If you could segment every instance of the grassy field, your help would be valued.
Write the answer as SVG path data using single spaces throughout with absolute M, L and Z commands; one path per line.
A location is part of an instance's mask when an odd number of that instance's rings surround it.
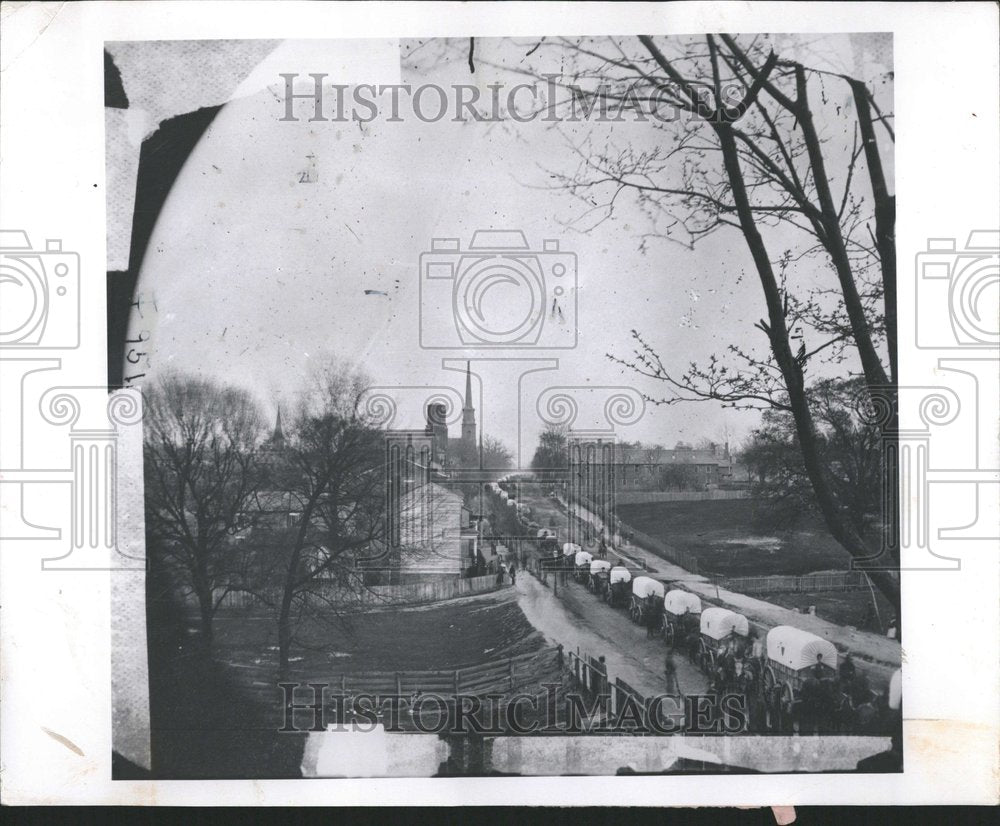
M 848 553 L 829 534 L 819 518 L 807 519 L 795 531 L 771 529 L 761 522 L 757 503 L 752 500 L 726 500 L 720 501 L 672 502 L 618 506 L 618 514 L 623 521 L 669 545 L 696 556 L 702 574 L 714 577 L 796 575 L 849 570 Z M 837 592 L 754 593 L 761 599 L 786 607 L 805 611 L 813 605 L 818 616 L 841 624 L 880 633 L 892 610 L 887 600 L 876 593 L 878 613 L 874 611 L 871 591 L 865 590 Z
M 272 615 L 231 610 L 219 612 L 214 625 L 215 640 L 209 650 L 193 630 L 197 622 L 164 601 L 151 606 L 150 679 L 154 757 L 153 776 L 173 778 L 298 777 L 305 735 L 276 732 L 282 718 L 276 690 L 274 702 L 261 702 L 261 692 L 252 690 L 253 679 L 277 680 L 277 625 Z M 544 637 L 530 625 L 509 590 L 487 595 L 408 609 L 381 610 L 353 615 L 349 621 L 304 622 L 292 652 L 290 681 L 325 680 L 341 673 L 376 671 L 452 669 L 536 651 L 545 645 Z
M 620 505 L 616 511 L 624 522 L 672 546 L 693 554 L 697 559 L 702 573 L 713 576 L 801 575 L 818 571 L 846 570 L 849 563 L 847 552 L 831 537 L 818 519 L 809 520 L 794 531 L 771 529 L 756 518 L 758 505 L 754 500 L 722 500 L 716 501 L 672 502 Z
M 357 613 L 343 619 L 309 620 L 300 627 L 291 659 L 292 675 L 301 674 L 313 678 L 324 674 L 376 671 L 453 669 L 534 651 L 543 646 L 544 638 L 529 623 L 508 590 L 493 594 L 417 607 Z M 216 656 L 223 662 L 251 665 L 277 664 L 277 629 L 273 617 L 233 611 L 219 616 L 216 621 Z
M 877 616 L 872 607 L 872 592 L 866 589 L 846 592 L 810 592 L 761 594 L 755 595 L 767 601 L 789 608 L 808 610 L 809 606 L 815 606 L 817 616 L 845 625 L 850 625 L 862 630 L 883 634 L 885 624 L 892 614 L 892 609 L 887 599 L 876 591 L 875 596 L 878 607 Z

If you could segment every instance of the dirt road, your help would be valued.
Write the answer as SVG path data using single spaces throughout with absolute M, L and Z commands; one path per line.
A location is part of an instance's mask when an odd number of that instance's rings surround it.
M 663 581 L 669 581 L 695 593 L 708 604 L 720 605 L 743 614 L 763 633 L 776 625 L 792 625 L 832 641 L 840 650 L 853 652 L 857 667 L 865 672 L 877 690 L 887 689 L 892 672 L 900 666 L 902 655 L 899 643 L 871 633 L 840 625 L 815 616 L 800 613 L 766 601 L 720 588 L 706 577 L 692 573 L 658 556 L 648 549 L 631 543 L 618 547 L 609 547 L 608 559 L 637 571 L 637 565 L 646 567 L 650 576 Z M 565 541 L 566 517 L 545 493 L 542 485 L 523 485 L 522 498 L 534 511 L 536 520 L 541 524 L 547 524 L 550 517 L 556 517 L 561 542 Z M 577 507 L 579 513 L 590 518 L 596 526 L 600 520 L 582 508 Z M 662 674 L 662 662 L 657 672 Z
M 570 579 L 559 587 L 558 597 L 533 576 L 525 572 L 518 576 L 516 586 L 519 606 L 529 621 L 555 644 L 562 644 L 567 652 L 576 649 L 595 657 L 604 656 L 608 667 L 609 679 L 620 677 L 647 697 L 665 693 L 664 664 L 667 650 L 661 638 L 648 638 L 645 630 L 632 623 L 625 612 L 612 608 Z M 686 694 L 705 693 L 708 687 L 707 678 L 681 653 L 673 655 L 680 692 Z

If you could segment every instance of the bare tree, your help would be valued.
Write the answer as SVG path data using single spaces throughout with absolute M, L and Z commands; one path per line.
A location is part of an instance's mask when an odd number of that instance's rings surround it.
M 485 434 L 480 445 L 471 445 L 461 440 L 453 440 L 448 444 L 449 462 L 456 467 L 470 469 L 481 469 L 485 471 L 503 471 L 511 468 L 513 461 L 513 453 L 501 440 Z
M 565 474 L 568 468 L 568 451 L 567 428 L 555 425 L 549 425 L 539 434 L 539 440 L 531 461 L 531 469 L 538 475 L 542 477 L 553 477 L 560 480 L 565 478 Z
M 315 373 L 311 387 L 304 393 L 290 427 L 284 459 L 275 470 L 273 483 L 289 494 L 296 504 L 295 523 L 284 532 L 278 564 L 277 615 L 280 672 L 286 675 L 297 628 L 303 619 L 340 617 L 337 592 L 363 589 L 363 576 L 355 563 L 359 557 L 369 555 L 382 542 L 384 529 L 384 445 L 382 437 L 357 404 L 369 383 L 353 366 L 331 361 Z
M 658 403 L 714 401 L 731 406 L 786 410 L 794 424 L 806 478 L 831 535 L 858 561 L 879 557 L 879 543 L 867 542 L 847 519 L 829 468 L 825 466 L 806 371 L 824 361 L 857 361 L 872 401 L 893 403 L 895 375 L 895 297 L 894 206 L 879 153 L 879 141 L 895 139 L 865 80 L 808 66 L 775 53 L 767 37 L 742 38 L 709 35 L 702 37 L 545 40 L 537 54 L 558 49 L 572 108 L 585 98 L 609 121 L 621 120 L 621 111 L 656 104 L 658 117 L 642 117 L 650 126 L 642 139 L 619 140 L 613 129 L 576 138 L 578 131 L 566 130 L 576 168 L 548 170 L 557 184 L 579 198 L 583 208 L 576 224 L 585 230 L 612 216 L 628 195 L 649 220 L 648 238 L 664 238 L 692 245 L 718 231 L 735 230 L 741 233 L 756 270 L 767 312 L 754 326 L 764 334 L 768 346 L 765 355 L 743 344 L 732 344 L 725 355 L 679 369 L 662 361 L 654 344 L 636 330 L 633 356 L 612 359 L 667 387 L 666 397 L 648 397 Z M 871 579 L 895 606 L 899 604 L 898 579 L 887 570 L 871 570 Z M 820 108 L 827 122 L 845 128 L 843 146 L 835 146 L 815 121 Z M 827 87 L 839 84 L 853 108 L 827 98 Z M 512 71 L 543 74 L 518 60 Z M 615 118 L 605 116 L 609 101 L 617 107 Z M 888 349 L 889 371 L 882 365 L 882 350 Z
M 878 428 L 859 414 L 853 405 L 862 380 L 820 380 L 809 390 L 817 426 L 818 444 L 843 513 L 858 533 L 870 542 L 878 539 L 883 467 Z M 764 413 L 762 425 L 753 432 L 741 450 L 740 459 L 750 470 L 756 497 L 766 503 L 760 514 L 771 524 L 792 525 L 808 512 L 817 510 L 817 504 L 807 478 L 793 417 L 787 411 L 769 410 Z
M 263 430 L 263 420 L 254 399 L 243 390 L 193 376 L 170 374 L 144 391 L 144 463 L 146 522 L 153 553 L 159 552 L 198 600 L 203 636 L 211 642 L 213 619 L 222 600 L 229 591 L 240 587 L 244 552 L 232 538 L 262 479 L 257 450 Z

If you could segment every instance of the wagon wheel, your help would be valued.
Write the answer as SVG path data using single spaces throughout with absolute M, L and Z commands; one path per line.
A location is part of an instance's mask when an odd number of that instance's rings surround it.
M 763 696 L 768 697 L 775 687 L 777 683 L 774 673 L 770 666 L 765 666 L 759 682 L 760 686 L 760 692 Z
M 750 677 L 749 692 L 758 697 L 762 695 L 763 670 L 759 662 L 751 659 L 745 664 Z
M 794 690 L 791 684 L 786 683 L 781 686 L 779 705 L 781 717 L 782 729 L 787 728 L 793 731 L 797 724 L 795 709 L 796 702 Z
M 714 678 L 715 672 L 715 654 L 710 648 L 703 643 L 703 648 L 701 656 L 701 667 L 704 672 Z
M 772 669 L 768 666 L 763 669 L 759 685 L 759 695 L 764 713 L 764 730 L 770 732 L 776 730 L 779 716 L 777 698 L 778 686 Z
M 671 623 L 665 615 L 663 618 L 663 635 L 665 643 L 671 650 L 675 644 L 675 631 L 672 621 Z
M 781 699 L 781 693 L 783 686 L 779 684 L 770 687 L 763 692 L 764 717 L 765 729 L 769 732 L 777 733 L 781 731 L 783 727 L 783 717 Z

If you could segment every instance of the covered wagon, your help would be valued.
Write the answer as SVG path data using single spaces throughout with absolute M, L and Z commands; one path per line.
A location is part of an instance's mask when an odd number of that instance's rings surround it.
M 630 616 L 635 623 L 645 626 L 659 625 L 665 591 L 664 584 L 647 576 L 640 576 L 632 579 L 632 594 L 630 606 Z
M 592 593 L 602 597 L 607 589 L 611 567 L 611 563 L 605 560 L 592 560 L 590 564 L 588 586 Z
M 608 576 L 608 587 L 605 593 L 605 601 L 613 607 L 620 607 L 628 604 L 632 576 L 630 571 L 623 566 L 615 566 L 610 569 Z
M 558 541 L 557 537 L 553 531 L 544 531 L 545 535 L 538 538 L 538 547 L 541 554 L 547 558 L 558 552 Z
M 895 711 L 900 711 L 902 704 L 902 680 L 901 669 L 896 668 L 892 674 L 890 680 L 888 694 L 888 709 Z
M 743 615 L 722 607 L 709 607 L 702 612 L 699 625 L 700 636 L 698 661 L 703 671 L 708 674 L 714 674 L 719 664 L 725 661 L 727 668 L 730 672 L 735 661 L 742 658 L 750 630 L 747 618 Z M 733 673 L 727 673 L 727 678 L 733 678 Z
M 573 569 L 576 554 L 583 550 L 579 544 L 571 542 L 567 542 L 562 545 L 562 555 L 559 563 L 561 570 L 566 571 Z
M 693 593 L 679 589 L 672 589 L 664 595 L 664 610 L 662 620 L 662 629 L 667 645 L 673 647 L 686 638 L 697 626 L 698 618 L 702 611 L 702 605 L 699 597 Z
M 573 559 L 574 563 L 573 576 L 575 581 L 585 584 L 589 577 L 589 568 L 593 558 L 592 554 L 586 551 L 581 550 L 576 552 Z
M 761 686 L 766 716 L 765 721 L 768 728 L 775 731 L 792 728 L 801 715 L 804 702 L 809 713 L 821 715 L 825 713 L 824 697 L 829 694 L 832 701 L 833 689 L 837 679 L 838 653 L 833 643 L 809 632 L 789 626 L 777 626 L 769 631 L 766 638 L 765 659 L 762 671 Z

